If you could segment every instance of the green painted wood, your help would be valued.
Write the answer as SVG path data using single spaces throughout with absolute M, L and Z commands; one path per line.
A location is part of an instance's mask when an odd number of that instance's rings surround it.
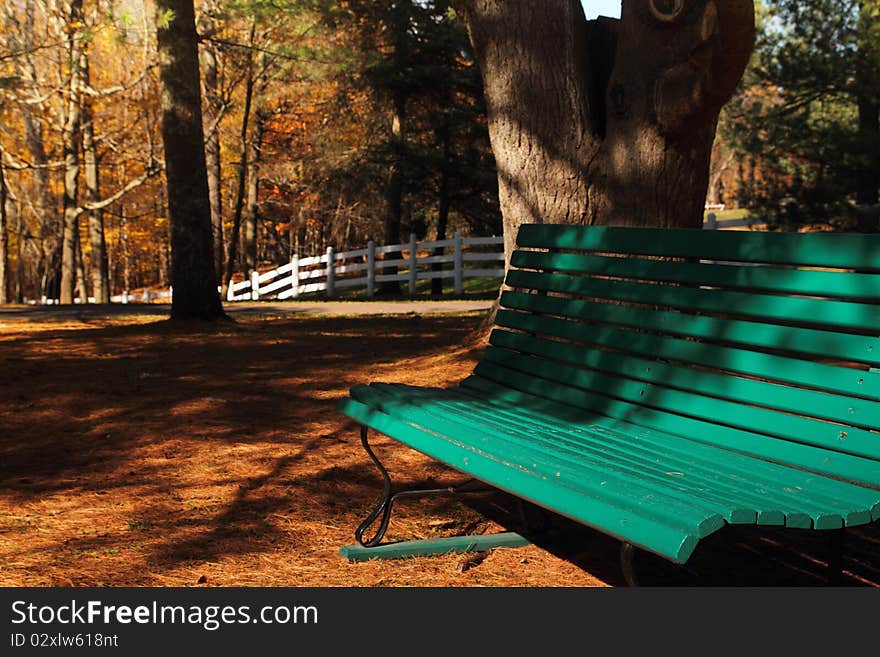
M 807 270 L 764 266 L 750 267 L 736 265 L 618 257 L 530 251 L 514 251 L 510 266 L 518 268 L 591 274 L 596 275 L 679 283 L 689 285 L 704 285 L 724 288 L 754 290 L 766 292 L 880 302 L 880 279 L 877 275 L 848 272 Z
M 519 238 L 520 249 L 514 255 L 507 285 L 539 294 L 505 291 L 490 345 L 474 374 L 455 389 L 430 389 L 381 384 L 355 387 L 339 409 L 358 421 L 494 486 L 681 563 L 685 561 L 699 540 L 728 522 L 829 529 L 880 520 L 880 372 L 863 368 L 880 366 L 880 277 L 880 236 L 767 234 L 561 226 L 523 226 Z M 848 271 L 810 271 L 798 267 L 843 269 Z
M 843 513 L 851 524 L 862 524 L 867 521 L 862 511 L 869 510 L 872 521 L 880 519 L 880 486 L 878 478 L 880 467 L 876 462 L 838 454 L 823 460 L 823 451 L 812 447 L 760 439 L 754 443 L 765 451 L 758 455 L 734 449 L 738 447 L 750 448 L 748 441 L 752 434 L 699 421 L 688 423 L 689 436 L 711 437 L 712 441 L 673 434 L 656 427 L 663 424 L 664 414 L 622 403 L 612 410 L 624 412 L 624 416 L 583 415 L 584 409 L 569 405 L 571 394 L 545 396 L 503 384 L 481 376 L 471 376 L 462 382 L 460 389 L 482 399 L 490 399 L 493 406 L 503 405 L 567 422 L 591 432 L 598 427 L 607 427 L 651 445 L 661 459 L 673 451 L 692 461 L 705 462 L 709 468 L 714 460 L 718 471 L 757 480 L 758 484 L 769 477 L 763 488 L 772 490 L 775 484 L 785 486 L 786 492 L 800 499 L 807 489 L 823 505 L 843 506 L 851 511 Z M 749 475 L 743 475 L 731 454 L 749 458 Z M 701 444 L 714 454 L 696 451 L 689 443 Z M 846 474 L 857 477 L 834 478 L 840 470 L 848 467 Z M 819 471 L 805 467 L 817 463 L 831 471 Z M 701 424 L 709 429 L 707 433 L 698 433 Z M 778 454 L 787 457 L 784 461 L 774 459 Z M 859 476 L 870 481 L 856 483 Z M 777 454 L 772 447 L 781 447 Z M 773 468 L 781 468 L 785 474 Z M 647 419 L 651 424 L 642 424 Z
M 438 440 L 435 435 L 349 398 L 340 402 L 339 409 L 353 419 L 413 448 L 510 493 L 554 510 L 560 514 L 656 553 L 678 563 L 685 563 L 697 545 L 697 535 L 684 527 L 684 522 L 664 523 L 628 508 L 619 506 L 603 498 L 585 498 L 583 493 L 564 486 L 554 480 L 546 480 L 527 472 L 511 468 L 488 455 L 445 440 Z
M 456 553 L 480 552 L 500 548 L 516 548 L 531 545 L 530 540 L 514 532 L 504 532 L 494 534 L 447 537 L 396 542 L 367 548 L 357 544 L 340 546 L 339 556 L 353 562 L 360 562 L 375 559 L 383 560 L 445 555 Z
M 608 490 L 623 491 L 629 504 L 637 505 L 647 496 L 658 502 L 662 500 L 678 513 L 691 513 L 694 509 L 710 520 L 699 525 L 700 536 L 705 536 L 721 527 L 716 517 L 723 517 L 727 522 L 755 524 L 757 511 L 742 506 L 742 502 L 718 494 L 717 489 L 701 485 L 697 478 L 684 481 L 677 475 L 662 471 L 650 462 L 633 458 L 631 454 L 616 454 L 605 444 L 592 449 L 588 442 L 568 440 L 564 432 L 556 432 L 551 425 L 542 425 L 539 430 L 554 434 L 552 438 L 524 430 L 521 425 L 503 426 L 493 422 L 489 416 L 468 414 L 467 422 L 462 422 L 463 407 L 450 414 L 432 400 L 422 399 L 416 404 L 401 395 L 400 391 L 379 386 L 370 386 L 368 391 L 359 391 L 357 398 L 399 419 L 423 426 L 442 426 L 445 435 L 481 448 L 490 443 L 493 454 L 512 465 L 557 477 L 566 485 L 578 487 L 583 480 L 600 478 Z M 784 514 L 777 512 L 780 521 L 784 521 Z
M 848 525 L 871 522 L 870 508 L 880 497 L 876 492 L 864 491 L 858 496 L 852 486 L 831 480 L 819 480 L 800 471 L 762 462 L 742 455 L 711 448 L 674 436 L 630 430 L 622 434 L 620 424 L 610 427 L 599 418 L 547 416 L 523 406 L 505 408 L 479 397 L 459 393 L 456 389 L 445 391 L 384 384 L 372 384 L 378 391 L 405 403 L 396 407 L 383 405 L 382 409 L 401 418 L 419 422 L 411 410 L 434 415 L 433 425 L 446 427 L 462 420 L 480 426 L 497 451 L 499 446 L 491 437 L 501 433 L 515 435 L 543 450 L 570 453 L 575 460 L 595 462 L 613 471 L 623 470 L 643 477 L 661 490 L 671 488 L 685 494 L 685 499 L 700 498 L 717 505 L 726 522 L 792 526 L 810 528 L 814 520 L 827 523 L 834 516 L 845 517 Z
M 647 429 L 618 418 L 607 417 L 501 387 L 475 377 L 468 380 L 471 385 L 448 389 L 416 388 L 399 384 L 370 384 L 379 388 L 401 388 L 415 403 L 426 406 L 437 405 L 469 418 L 484 415 L 508 431 L 511 427 L 522 428 L 536 437 L 544 431 L 549 431 L 555 436 L 564 433 L 577 443 L 592 443 L 599 449 L 623 450 L 639 456 L 644 467 L 662 463 L 664 469 L 682 470 L 725 490 L 758 494 L 759 504 L 770 502 L 778 508 L 806 506 L 805 495 L 814 500 L 817 507 L 828 507 L 848 517 L 848 524 L 871 521 L 858 509 L 880 512 L 880 495 L 876 489 L 865 488 L 795 468 L 785 466 L 654 429 Z M 447 400 L 462 402 L 450 407 Z M 508 402 L 508 395 L 516 395 L 516 399 Z
M 491 392 L 505 398 L 504 387 L 511 388 L 513 396 L 507 399 L 516 399 L 519 392 L 602 414 L 609 417 L 622 419 L 647 429 L 654 429 L 684 436 L 697 441 L 828 476 L 880 488 L 880 464 L 875 460 L 827 450 L 810 445 L 781 440 L 699 419 L 678 415 L 618 399 L 608 398 L 593 392 L 558 385 L 548 386 L 538 378 L 525 376 L 521 373 L 493 363 L 481 362 L 475 370 L 478 377 L 467 379 L 461 384 L 466 387 L 479 387 L 481 379 L 487 379 L 497 388 Z
M 550 274 L 519 270 L 509 270 L 505 283 L 514 288 L 529 289 L 644 304 L 655 304 L 691 312 L 732 314 L 788 323 L 827 327 L 832 329 L 871 330 L 875 332 L 880 323 L 880 306 L 850 302 L 720 290 L 716 290 L 575 276 L 564 274 Z
M 880 366 L 880 338 L 798 327 L 791 327 L 715 317 L 699 316 L 683 313 L 573 299 L 505 291 L 499 300 L 503 307 L 533 312 L 551 314 L 660 332 L 666 334 L 765 349 L 783 351 L 822 358 Z M 877 392 L 880 386 L 875 383 L 870 387 Z M 872 380 L 880 383 L 880 377 Z
M 780 356 L 733 347 L 634 330 L 630 327 L 597 325 L 579 322 L 577 318 L 558 318 L 501 309 L 496 315 L 496 326 L 626 351 L 639 355 L 733 372 L 775 381 L 800 387 L 809 387 L 845 395 L 850 399 L 880 399 L 880 373 L 823 364 L 785 356 Z M 558 306 L 556 299 L 539 297 L 532 295 L 521 295 L 526 301 L 535 300 L 541 308 Z
M 869 429 L 880 426 L 880 402 L 855 399 L 846 396 L 746 378 L 638 357 L 629 352 L 600 351 L 596 349 L 585 349 L 581 346 L 496 329 L 490 336 L 490 343 L 496 346 L 521 352 L 533 356 L 557 360 L 628 378 L 649 382 L 739 403 L 762 406 L 767 408 Z M 785 422 L 787 417 L 782 415 L 778 421 Z M 608 341 L 602 341 L 603 346 L 610 346 Z M 624 342 L 622 348 L 630 348 Z
M 603 462 L 587 459 L 583 453 L 579 459 L 562 449 L 535 449 L 535 442 L 518 440 L 515 432 L 494 432 L 488 437 L 485 426 L 477 427 L 470 423 L 464 423 L 451 415 L 443 419 L 442 434 L 448 440 L 474 449 L 523 472 L 528 472 L 545 481 L 553 481 L 567 488 L 581 493 L 587 505 L 594 499 L 603 499 L 662 523 L 674 525 L 679 524 L 703 538 L 724 526 L 722 509 L 700 498 L 683 496 L 669 489 L 648 485 L 643 473 L 633 473 L 620 470 L 610 471 Z M 437 418 L 422 408 L 389 397 L 373 386 L 353 390 L 353 398 L 398 419 L 423 427 L 431 427 L 438 433 Z
M 601 226 L 586 227 L 566 225 L 531 224 L 521 226 L 517 238 L 518 246 L 528 248 L 548 248 L 742 262 L 754 262 L 860 270 L 880 271 L 880 235 L 829 233 L 814 233 L 808 234 L 732 231 L 709 231 L 697 229 L 664 229 L 607 227 Z
M 633 380 L 590 370 L 584 370 L 559 363 L 491 348 L 485 352 L 481 364 L 496 363 L 538 379 L 545 385 L 563 386 L 593 391 L 601 395 L 686 416 L 790 441 L 819 447 L 825 450 L 880 460 L 880 441 L 877 434 L 862 429 L 813 420 L 790 414 L 783 415 L 764 409 L 680 391 L 653 383 Z

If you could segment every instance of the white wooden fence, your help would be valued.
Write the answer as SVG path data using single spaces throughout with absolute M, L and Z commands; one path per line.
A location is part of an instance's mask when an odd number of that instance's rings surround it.
M 363 288 L 368 297 L 374 297 L 380 283 L 392 281 L 406 284 L 405 289 L 410 296 L 415 294 L 418 279 L 452 279 L 455 296 L 463 293 L 463 279 L 478 277 L 504 277 L 504 249 L 479 250 L 479 248 L 503 246 L 503 237 L 464 237 L 456 231 L 452 239 L 419 242 L 413 234 L 407 243 L 379 247 L 371 240 L 365 248 L 337 253 L 332 246 L 322 255 L 302 258 L 295 256 L 288 262 L 268 271 L 252 271 L 244 280 L 230 284 L 227 290 L 226 302 L 251 301 L 271 298 L 278 300 L 295 299 L 308 293 L 320 293 L 332 299 L 342 289 Z M 171 298 L 171 288 L 162 291 L 146 290 L 142 293 L 111 296 L 113 303 L 148 302 Z M 443 254 L 434 254 L 442 248 Z
M 503 237 L 462 237 L 458 231 L 448 240 L 418 242 L 414 233 L 408 243 L 378 247 L 372 240 L 365 248 L 337 253 L 331 246 L 324 255 L 302 258 L 294 257 L 291 261 L 269 271 L 261 273 L 253 271 L 248 279 L 229 285 L 226 298 L 229 302 L 273 298 L 280 300 L 293 299 L 308 293 L 322 293 L 328 298 L 335 297 L 340 289 L 364 288 L 368 297 L 374 297 L 378 284 L 391 281 L 405 282 L 409 296 L 416 294 L 417 280 L 452 278 L 455 295 L 463 294 L 463 279 L 477 277 L 502 277 L 504 273 L 504 250 L 479 251 L 468 247 L 503 246 Z M 444 253 L 435 255 L 437 249 L 442 249 Z
M 463 293 L 463 279 L 477 277 L 504 277 L 504 250 L 479 251 L 471 247 L 503 246 L 503 237 L 463 237 L 456 231 L 452 239 L 418 242 L 414 233 L 407 243 L 379 247 L 371 240 L 365 248 L 337 253 L 331 246 L 323 255 L 300 258 L 295 256 L 288 262 L 266 272 L 253 271 L 243 280 L 229 285 L 225 301 L 233 302 L 267 299 L 287 300 L 311 293 L 321 293 L 328 298 L 334 298 L 341 289 L 364 288 L 368 297 L 375 296 L 378 284 L 388 281 L 405 282 L 408 295 L 415 295 L 418 280 L 452 278 L 455 296 Z M 170 299 L 173 291 L 169 288 L 159 291 L 147 289 L 138 293 L 125 293 L 110 297 L 113 303 L 146 303 Z M 762 219 L 717 220 L 715 213 L 709 213 L 702 228 L 711 230 L 748 226 L 763 223 Z M 58 300 L 44 298 L 38 303 L 57 304 Z M 443 254 L 435 255 L 437 249 L 443 249 Z M 384 273 L 389 269 L 398 273 Z M 91 297 L 87 303 L 95 303 Z

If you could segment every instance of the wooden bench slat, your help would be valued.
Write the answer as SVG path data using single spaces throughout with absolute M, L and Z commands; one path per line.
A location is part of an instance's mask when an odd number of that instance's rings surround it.
M 586 324 L 572 319 L 544 316 L 503 309 L 496 314 L 496 326 L 559 338 L 589 345 L 598 345 L 631 353 L 675 362 L 737 373 L 801 387 L 812 388 L 870 400 L 880 400 L 880 373 L 820 363 L 676 337 L 643 332 L 633 328 Z
M 880 367 L 880 339 L 874 337 L 768 324 L 757 322 L 691 315 L 678 312 L 625 306 L 582 300 L 505 291 L 500 298 L 502 307 L 625 326 L 714 342 L 739 344 L 747 347 L 782 351 L 847 362 L 858 362 Z M 865 376 L 865 382 L 878 379 Z M 873 384 L 872 390 L 880 390 L 880 386 Z
M 803 502 L 803 491 L 807 490 L 816 497 L 820 505 L 849 506 L 850 511 L 843 514 L 849 524 L 861 524 L 868 521 L 864 512 L 868 511 L 872 520 L 880 520 L 880 490 L 869 486 L 853 485 L 847 477 L 839 479 L 827 473 L 819 473 L 795 463 L 786 463 L 726 447 L 707 439 L 706 433 L 700 434 L 700 438 L 693 439 L 657 428 L 656 422 L 649 426 L 642 423 L 645 418 L 651 419 L 651 409 L 637 407 L 630 409 L 626 415 L 607 416 L 561 401 L 507 386 L 481 376 L 473 375 L 463 381 L 459 389 L 475 397 L 487 400 L 494 406 L 508 406 L 516 416 L 524 411 L 537 415 L 544 413 L 549 418 L 569 422 L 575 427 L 608 429 L 650 445 L 659 460 L 674 452 L 691 463 L 731 476 L 740 476 L 763 485 L 768 492 L 780 486 L 788 493 Z M 796 445 L 795 451 L 803 449 L 803 456 L 817 450 L 808 446 Z M 862 460 L 857 466 L 870 471 L 876 464 Z M 747 459 L 748 470 L 745 474 L 739 470 L 743 463 L 735 458 Z M 803 527 L 799 518 L 791 525 L 787 516 L 786 525 Z M 731 430 L 731 437 L 739 431 Z M 858 456 L 846 458 L 858 460 Z
M 508 351 L 489 348 L 480 364 L 496 363 L 541 380 L 545 384 L 591 390 L 599 394 L 638 404 L 782 439 L 867 458 L 880 459 L 880 435 L 861 429 L 768 410 L 674 389 L 661 385 L 574 367 Z
M 747 522 L 771 525 L 784 524 L 808 528 L 814 519 L 821 522 L 836 514 L 847 518 L 847 524 L 863 524 L 871 520 L 871 508 L 880 498 L 877 492 L 861 489 L 728 451 L 715 449 L 673 435 L 646 431 L 628 423 L 613 422 L 605 416 L 563 411 L 554 406 L 552 417 L 531 405 L 508 406 L 460 388 L 446 390 L 426 389 L 390 384 L 372 384 L 382 390 L 391 388 L 401 397 L 429 412 L 436 412 L 439 421 L 446 421 L 445 413 L 488 427 L 495 431 L 516 432 L 551 449 L 562 443 L 578 450 L 587 450 L 597 458 L 613 459 L 650 474 L 655 480 L 717 500 L 725 505 L 727 522 Z M 852 512 L 854 506 L 863 510 Z
M 556 512 L 657 553 L 679 563 L 685 563 L 698 543 L 697 526 L 705 520 L 692 515 L 669 522 L 662 522 L 653 517 L 651 512 L 655 510 L 662 513 L 662 505 L 646 499 L 643 506 L 616 499 L 616 495 L 587 480 L 577 489 L 521 469 L 512 468 L 488 454 L 475 451 L 462 444 L 438 438 L 435 433 L 421 429 L 353 399 L 345 399 L 340 402 L 340 410 L 361 423 L 385 434 L 427 455 L 449 464 L 501 489 L 542 506 L 553 508 Z M 692 531 L 684 527 L 689 521 L 693 526 Z M 585 492 L 594 493 L 585 497 Z
M 808 234 L 734 231 L 708 231 L 697 229 L 663 229 L 593 226 L 586 229 L 581 226 L 541 224 L 520 226 L 517 243 L 520 247 L 564 249 L 653 256 L 693 258 L 711 260 L 754 262 L 857 270 L 880 271 L 880 235 L 829 233 L 812 233 Z
M 550 271 L 567 272 L 656 281 L 673 282 L 694 286 L 701 285 L 728 289 L 751 290 L 774 293 L 880 302 L 880 277 L 872 274 L 832 271 L 819 271 L 765 266 L 745 267 L 739 265 L 691 262 L 622 257 L 529 251 L 514 251 L 511 261 L 511 267 Z
M 485 415 L 471 416 L 464 422 L 460 412 L 443 412 L 434 402 L 413 403 L 401 389 L 371 385 L 368 389 L 354 393 L 355 398 L 362 401 L 368 400 L 371 405 L 401 420 L 420 426 L 443 426 L 443 432 L 478 448 L 491 442 L 493 455 L 525 469 L 530 469 L 549 477 L 557 477 L 566 485 L 577 485 L 586 478 L 601 478 L 603 488 L 613 484 L 616 490 L 625 490 L 627 497 L 636 500 L 645 495 L 650 495 L 652 500 L 666 499 L 668 503 L 676 507 L 683 505 L 686 511 L 697 510 L 699 516 L 706 518 L 733 516 L 743 523 L 756 523 L 756 512 L 740 507 L 731 499 L 720 501 L 717 490 L 713 493 L 688 481 L 689 494 L 683 493 L 681 479 L 653 470 L 649 463 L 642 461 L 640 469 L 627 464 L 606 447 L 603 451 L 604 460 L 589 450 L 583 442 L 579 445 L 557 437 L 553 439 L 523 431 L 515 425 L 504 427 L 494 423 Z M 700 524 L 699 533 L 705 536 L 719 528 L 716 521 Z
M 487 379 L 496 386 L 503 386 L 538 397 L 630 422 L 648 429 L 654 429 L 683 436 L 696 441 L 836 478 L 877 488 L 880 484 L 880 462 L 872 459 L 827 450 L 807 444 L 771 439 L 767 436 L 691 417 L 684 416 L 619 399 L 612 399 L 591 391 L 560 385 L 547 386 L 545 382 L 512 369 L 491 362 L 481 362 L 475 370 L 476 379 L 467 379 L 461 384 L 470 387 L 479 387 L 480 379 Z
M 846 396 L 735 376 L 728 373 L 719 373 L 637 357 L 629 353 L 584 349 L 582 345 L 567 344 L 532 336 L 496 330 L 490 336 L 491 344 L 541 358 L 548 358 L 609 373 L 742 403 L 763 406 L 775 410 L 795 413 L 847 425 L 871 428 L 880 425 L 880 402 L 853 399 Z
M 510 270 L 505 281 L 510 287 L 560 293 L 676 308 L 684 311 L 754 317 L 760 320 L 810 326 L 821 326 L 836 329 L 875 331 L 880 324 L 880 306 L 841 301 L 718 290 L 583 277 L 564 274 L 550 274 L 519 270 Z

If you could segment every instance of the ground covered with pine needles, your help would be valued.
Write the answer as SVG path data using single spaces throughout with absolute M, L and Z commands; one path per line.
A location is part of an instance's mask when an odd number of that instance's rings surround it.
M 585 586 L 621 584 L 616 540 L 586 529 L 566 533 L 557 543 L 496 551 L 475 557 L 451 556 L 352 564 L 338 557 L 339 546 L 353 542 L 353 529 L 376 502 L 382 482 L 359 444 L 357 427 L 334 407 L 352 385 L 378 379 L 421 385 L 452 385 L 469 374 L 483 347 L 470 339 L 480 314 L 316 317 L 253 315 L 220 325 L 170 323 L 148 313 L 0 319 L 0 586 Z M 729 528 L 705 541 L 692 561 L 701 579 L 642 554 L 643 583 L 678 583 L 802 585 L 824 584 L 825 543 L 814 534 Z M 405 502 L 395 511 L 388 540 L 517 529 L 518 505 L 500 493 L 466 500 L 439 499 Z M 386 438 L 374 441 L 397 483 L 410 486 L 444 485 L 461 480 L 455 472 Z M 846 583 L 880 585 L 880 531 L 869 528 L 852 531 L 846 564 Z

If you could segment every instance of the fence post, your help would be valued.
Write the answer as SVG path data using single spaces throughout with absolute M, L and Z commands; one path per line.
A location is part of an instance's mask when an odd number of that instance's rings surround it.
M 709 230 L 713 230 L 717 229 L 717 217 L 714 212 L 710 212 L 707 216 L 707 220 L 706 220 L 704 228 Z
M 461 295 L 463 292 L 463 264 L 462 237 L 460 231 L 455 231 L 454 236 L 454 295 Z
M 169 291 L 168 289 L 169 294 L 168 297 L 169 301 L 172 301 L 173 299 L 173 286 L 169 286 Z
M 376 246 L 374 240 L 369 240 L 367 250 L 367 295 L 370 299 L 374 296 L 375 288 L 375 254 Z
M 299 294 L 299 258 L 298 254 L 292 255 L 291 264 L 291 269 L 293 281 L 292 286 L 292 298 L 298 298 Z
M 253 270 L 251 273 L 251 300 L 255 301 L 259 300 L 259 274 L 257 270 Z
M 127 289 L 123 291 L 122 298 L 122 304 L 126 305 L 127 304 L 129 303 L 129 293 Z M 43 301 L 45 302 L 45 297 L 43 297 Z
M 149 288 L 146 288 L 144 292 L 144 302 L 148 305 L 151 301 L 151 297 Z
M 327 259 L 326 282 L 326 296 L 331 299 L 335 293 L 335 268 L 334 263 L 335 255 L 334 248 L 330 245 L 327 249 Z
M 233 288 L 234 284 L 233 280 L 230 278 L 227 289 L 226 297 L 228 302 L 234 302 L 234 292 Z
M 409 263 L 408 286 L 408 292 L 410 296 L 415 296 L 416 292 L 417 270 L 417 238 L 415 233 L 411 233 L 409 245 Z

